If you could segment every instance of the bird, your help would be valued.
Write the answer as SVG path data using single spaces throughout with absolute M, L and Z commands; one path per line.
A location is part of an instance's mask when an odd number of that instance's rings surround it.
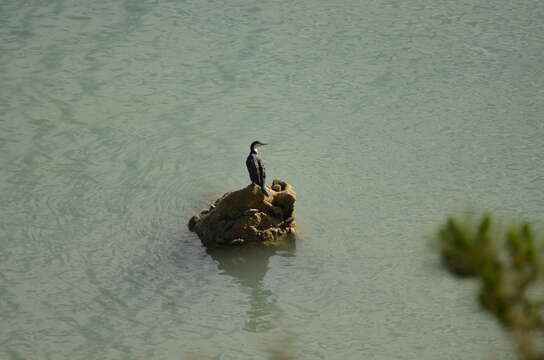
M 256 154 L 258 154 L 257 148 L 268 144 L 257 141 L 253 141 L 250 146 L 250 152 L 246 160 L 246 164 L 250 177 L 252 184 L 256 184 L 260 186 L 262 193 L 266 196 L 270 196 L 265 186 L 266 174 L 264 164 L 260 157 Z

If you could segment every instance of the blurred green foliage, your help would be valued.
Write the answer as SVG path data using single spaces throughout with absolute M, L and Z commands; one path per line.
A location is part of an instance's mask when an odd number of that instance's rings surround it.
M 542 315 L 544 303 L 544 269 L 542 265 L 542 254 L 544 239 L 537 241 L 530 223 L 515 224 L 505 229 L 493 223 L 490 215 L 484 215 L 477 221 L 449 217 L 439 230 L 436 239 L 444 266 L 454 275 L 463 278 L 476 278 L 480 283 L 478 299 L 482 308 L 494 317 L 509 331 L 516 346 L 520 359 L 529 360 L 544 360 L 544 350 L 542 346 L 544 342 L 544 321 Z

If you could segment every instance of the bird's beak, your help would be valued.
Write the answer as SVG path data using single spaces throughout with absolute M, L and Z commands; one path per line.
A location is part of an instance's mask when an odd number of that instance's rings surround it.
M 268 145 L 268 143 L 263 143 L 260 145 Z

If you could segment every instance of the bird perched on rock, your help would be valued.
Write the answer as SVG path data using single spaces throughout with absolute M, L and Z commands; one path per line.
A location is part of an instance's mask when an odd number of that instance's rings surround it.
M 270 196 L 265 186 L 265 182 L 266 176 L 264 164 L 260 157 L 256 154 L 258 154 L 257 148 L 268 144 L 258 141 L 254 141 L 250 147 L 250 153 L 246 160 L 246 164 L 250 177 L 252 184 L 256 184 L 260 186 L 262 193 L 266 196 Z

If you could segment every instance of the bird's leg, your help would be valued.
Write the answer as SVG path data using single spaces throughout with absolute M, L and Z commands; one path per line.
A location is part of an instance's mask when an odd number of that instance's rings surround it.
M 260 185 L 262 193 L 266 196 L 269 196 L 269 194 L 267 190 L 265 185 L 261 185 L 261 187 Z

